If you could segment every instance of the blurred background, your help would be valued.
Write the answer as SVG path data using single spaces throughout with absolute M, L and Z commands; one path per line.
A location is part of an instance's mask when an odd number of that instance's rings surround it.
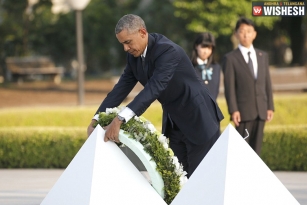
M 298 171 L 307 171 L 307 91 L 307 18 L 305 5 L 305 16 L 293 17 L 252 17 L 252 0 L 99 0 L 84 0 L 88 3 L 81 13 L 72 8 L 69 0 L 0 0 L 0 168 L 65 168 L 77 152 L 87 138 L 86 129 L 100 103 L 115 84 L 126 63 L 126 54 L 114 34 L 115 25 L 122 16 L 129 13 L 137 14 L 145 20 L 148 32 L 161 33 L 184 48 L 187 54 L 191 56 L 193 42 L 198 33 L 208 31 L 212 32 L 216 38 L 215 58 L 220 64 L 224 54 L 236 48 L 238 43 L 233 35 L 235 24 L 240 15 L 253 19 L 256 25 L 257 35 L 254 46 L 269 53 L 270 61 L 270 70 L 274 95 L 275 111 L 273 121 L 266 124 L 263 149 L 261 157 L 271 170 Z M 154 102 L 143 115 L 148 119 L 161 131 L 162 112 L 160 104 Z M 222 131 L 230 121 L 223 91 L 223 80 L 221 80 L 220 93 L 217 101 L 225 117 L 221 124 Z M 124 103 L 128 102 L 143 88 L 138 83 Z M 306 185 L 304 191 L 296 196 L 306 199 Z M 81 37 L 77 39 L 78 29 L 82 28 Z
M 91 0 L 84 10 L 82 18 L 83 24 L 84 56 L 86 68 L 85 77 L 108 77 L 120 74 L 125 64 L 126 54 L 114 34 L 114 29 L 117 22 L 124 14 L 131 13 L 139 15 L 145 20 L 148 31 L 163 34 L 184 48 L 190 56 L 192 49 L 192 44 L 197 32 L 211 31 L 217 39 L 216 59 L 220 61 L 223 55 L 236 47 L 237 43 L 232 34 L 238 17 L 245 16 L 254 20 L 257 26 L 258 35 L 254 43 L 256 47 L 266 51 L 270 54 L 270 65 L 278 68 L 307 65 L 307 16 L 293 17 L 252 17 L 252 0 L 235 0 L 231 1 L 217 0 L 197 0 L 193 1 L 181 0 Z M 14 80 L 6 62 L 7 57 L 48 57 L 57 66 L 63 68 L 62 79 L 75 79 L 77 75 L 77 52 L 75 12 L 65 0 L 16 0 L 12 1 L 6 0 L 0 0 L 0 69 L 1 83 Z

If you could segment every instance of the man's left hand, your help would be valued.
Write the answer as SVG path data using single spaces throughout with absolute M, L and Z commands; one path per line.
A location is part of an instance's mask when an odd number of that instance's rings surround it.
M 267 110 L 267 117 L 266 121 L 269 122 L 273 119 L 274 112 L 272 111 L 274 110 Z
M 105 137 L 104 140 L 106 142 L 110 140 L 115 142 L 119 142 L 119 137 L 118 139 L 120 127 L 122 123 L 122 121 L 120 121 L 116 116 L 111 123 L 106 127 Z

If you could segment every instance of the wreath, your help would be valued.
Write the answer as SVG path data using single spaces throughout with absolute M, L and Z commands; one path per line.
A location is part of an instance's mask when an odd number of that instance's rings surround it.
M 169 143 L 168 139 L 162 134 L 156 130 L 153 124 L 142 116 L 136 116 L 128 121 L 129 122 L 121 124 L 121 129 L 133 139 L 139 142 L 143 145 L 145 151 L 150 155 L 152 159 L 156 164 L 156 168 L 158 172 L 161 176 L 164 182 L 164 201 L 169 205 L 175 197 L 183 186 L 187 181 L 186 173 L 183 169 L 183 166 L 179 163 L 178 159 L 174 154 L 171 148 L 169 148 Z M 120 112 L 121 108 L 117 107 L 113 108 L 107 108 L 105 113 L 100 111 L 98 120 L 95 126 L 98 124 L 103 127 L 109 125 L 116 116 Z

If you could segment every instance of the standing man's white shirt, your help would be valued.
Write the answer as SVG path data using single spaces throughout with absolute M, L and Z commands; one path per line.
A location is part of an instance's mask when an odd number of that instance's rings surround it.
M 255 79 L 257 79 L 258 67 L 257 58 L 255 50 L 252 44 L 250 47 L 251 48 L 247 48 L 243 46 L 240 44 L 239 43 L 238 47 L 241 52 L 246 63 L 248 63 L 248 52 L 250 52 L 250 55 L 253 65 L 255 77 Z

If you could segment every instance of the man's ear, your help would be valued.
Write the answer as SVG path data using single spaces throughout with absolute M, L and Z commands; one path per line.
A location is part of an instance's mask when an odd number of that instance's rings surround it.
M 142 38 L 146 37 L 147 35 L 147 30 L 145 28 L 141 28 L 140 27 L 139 32 Z
M 240 40 L 239 39 L 239 35 L 237 31 L 234 31 L 233 35 L 237 38 L 236 39 Z
M 256 38 L 257 34 L 256 30 L 255 32 L 254 30 L 254 39 L 253 40 Z

